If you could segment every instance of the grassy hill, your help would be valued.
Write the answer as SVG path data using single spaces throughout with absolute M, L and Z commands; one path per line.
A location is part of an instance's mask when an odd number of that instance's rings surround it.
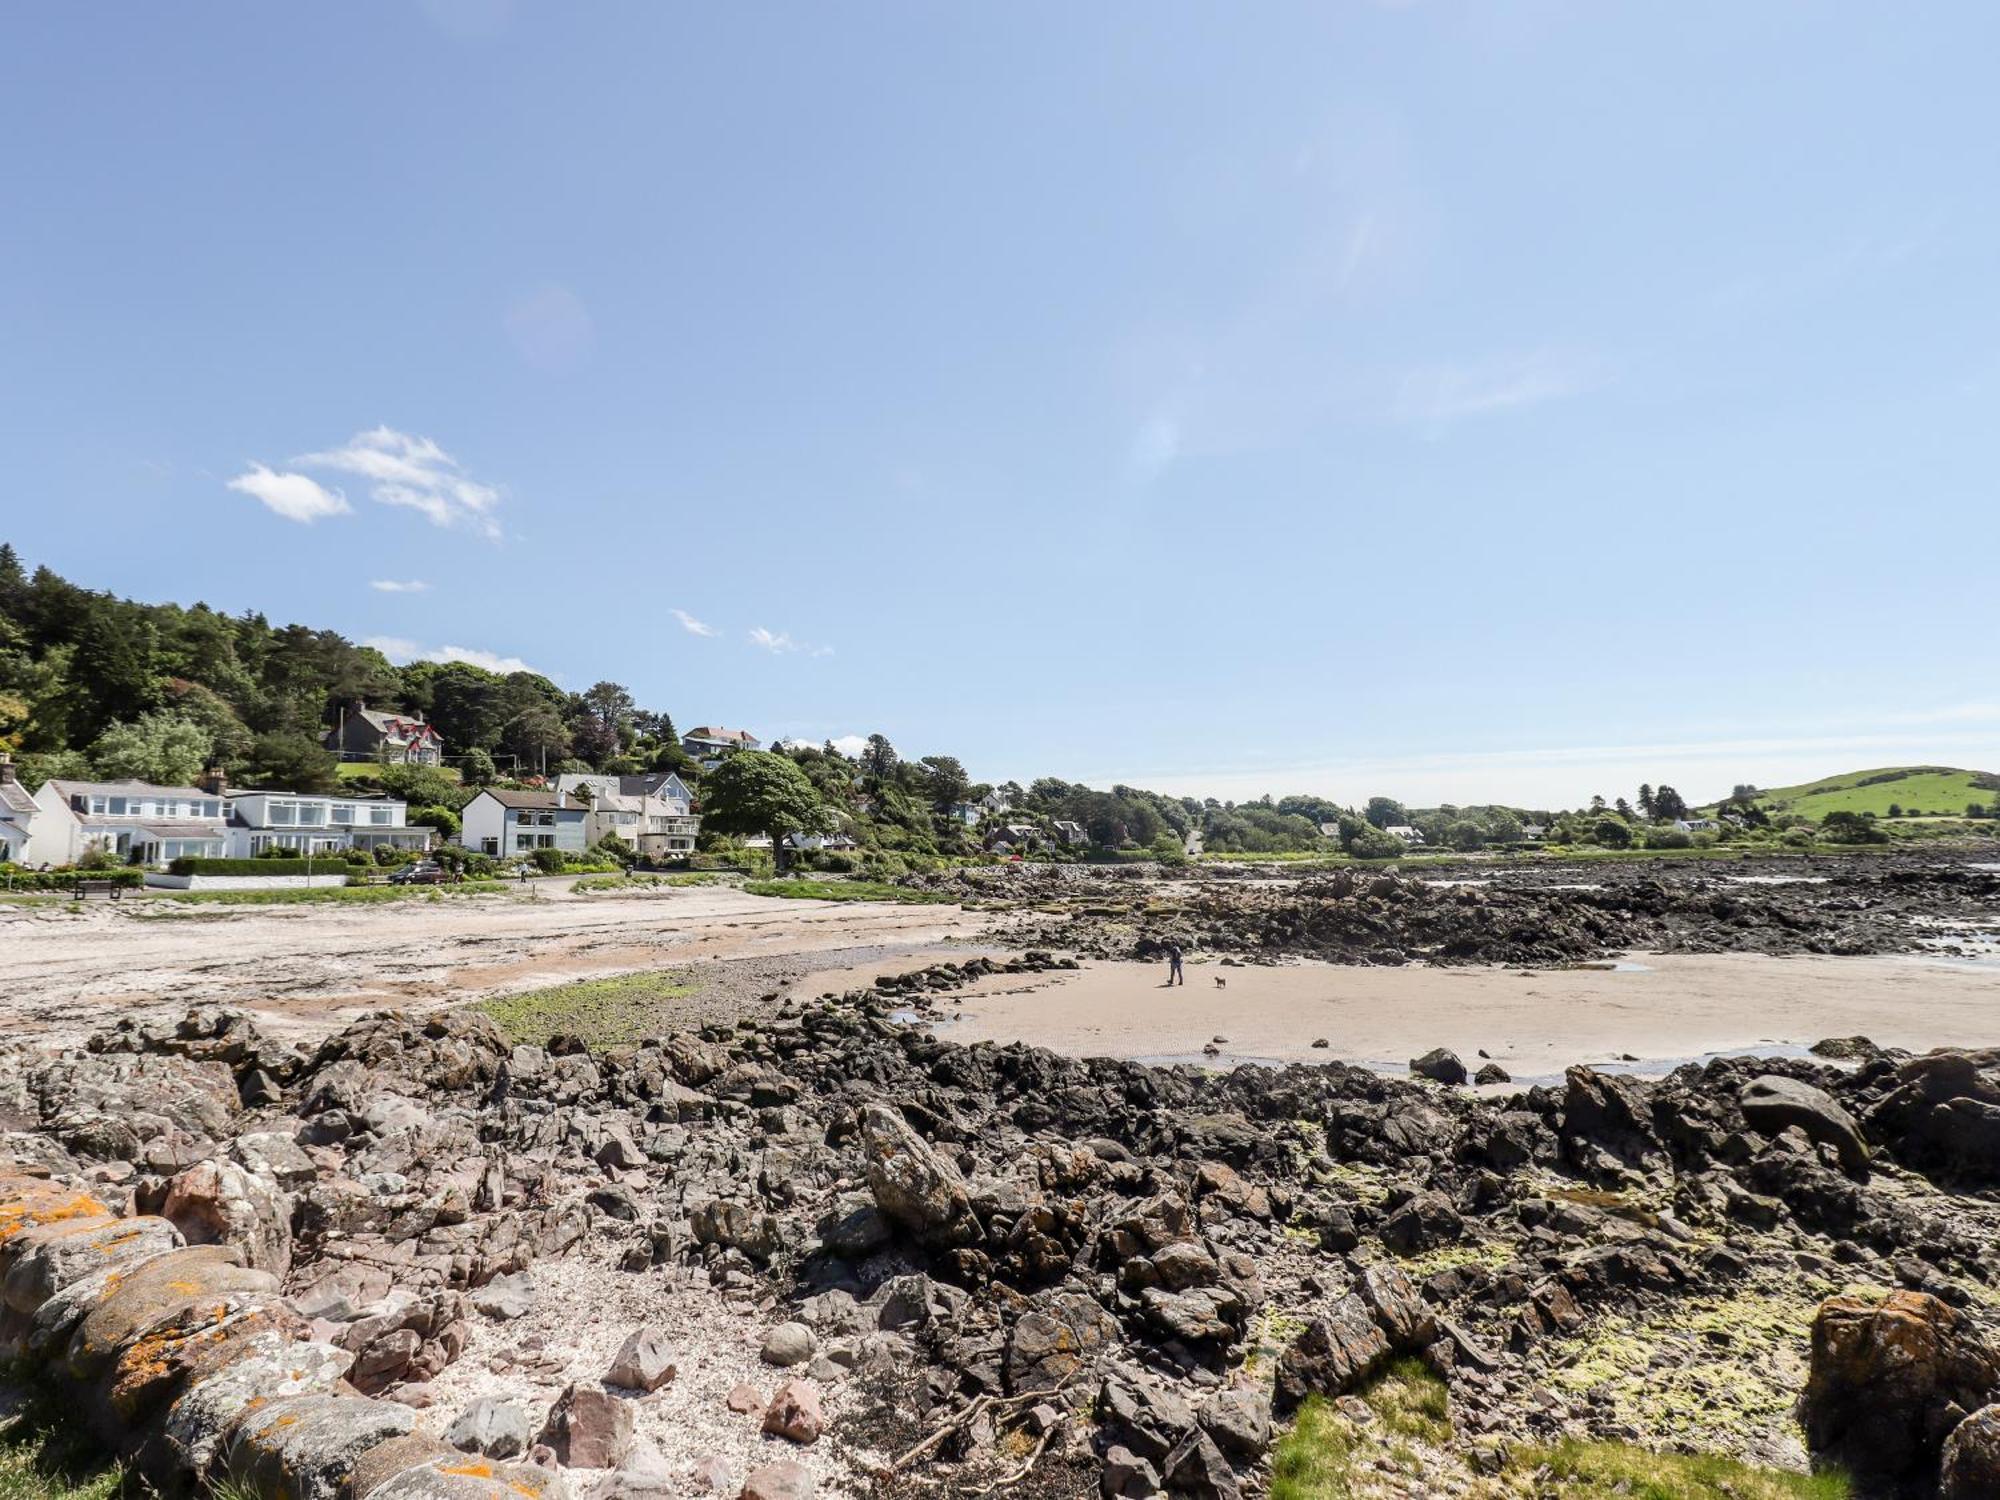
M 1904 766 L 1853 772 L 1795 786 L 1759 789 L 1758 803 L 1770 812 L 1790 811 L 1818 821 L 1834 810 L 1887 816 L 1893 804 L 1907 815 L 1918 813 L 1962 818 L 1969 803 L 1989 804 L 2000 801 L 2000 775 L 1939 766 Z

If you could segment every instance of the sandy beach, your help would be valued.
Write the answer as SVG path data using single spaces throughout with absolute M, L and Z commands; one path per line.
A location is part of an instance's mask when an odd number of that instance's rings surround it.
M 1226 1065 L 1242 1061 L 1351 1061 L 1403 1072 L 1410 1058 L 1444 1045 L 1476 1067 L 1483 1052 L 1523 1082 L 1554 1078 L 1573 1063 L 1622 1063 L 1635 1072 L 1662 1073 L 1688 1059 L 1718 1052 L 1800 1050 L 1823 1038 L 1863 1034 L 1888 1047 L 2000 1046 L 2000 968 L 1906 957 L 1804 958 L 1632 955 L 1617 969 L 1363 968 L 1304 963 L 1273 967 L 1190 966 L 1185 987 L 1162 988 L 1163 966 L 1094 961 L 1078 971 L 1023 978 L 998 976 L 940 1000 L 938 1034 L 959 1042 L 1022 1041 L 1076 1055 Z M 850 968 L 806 976 L 794 993 L 815 994 L 864 984 L 877 972 Z M 1201 1050 L 1219 1036 L 1218 1056 Z

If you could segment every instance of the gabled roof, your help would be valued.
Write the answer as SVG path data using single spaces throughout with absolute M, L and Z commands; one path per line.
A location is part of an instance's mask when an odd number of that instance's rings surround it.
M 49 782 L 65 800 L 76 795 L 98 795 L 132 797 L 213 798 L 217 794 L 188 786 L 164 786 L 129 779 L 117 781 L 101 782 L 54 780 Z
M 39 810 L 32 797 L 18 782 L 0 783 L 0 806 L 17 813 L 31 815 Z
M 755 741 L 757 737 L 746 731 L 715 726 L 700 726 L 686 732 L 683 738 L 712 741 L 720 743 L 739 744 Z
M 406 730 L 435 733 L 434 729 L 418 715 L 379 711 L 363 707 L 353 711 L 353 716 L 361 719 L 385 735 L 401 733 Z
M 589 810 L 589 805 L 573 796 L 558 797 L 556 793 L 547 791 L 506 789 L 487 787 L 479 795 L 493 798 L 503 807 L 513 810 L 554 810 L 584 812 Z

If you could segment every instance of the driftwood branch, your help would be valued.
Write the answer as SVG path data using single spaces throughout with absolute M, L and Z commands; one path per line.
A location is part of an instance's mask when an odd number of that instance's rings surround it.
M 884 1477 L 895 1474 L 939 1447 L 953 1434 L 962 1430 L 987 1411 L 1000 1413 L 1048 1399 L 1060 1394 L 1069 1377 L 1065 1379 L 1049 1389 L 1024 1393 L 1009 1397 L 980 1396 L 910 1449 L 890 1462 L 882 1472 Z

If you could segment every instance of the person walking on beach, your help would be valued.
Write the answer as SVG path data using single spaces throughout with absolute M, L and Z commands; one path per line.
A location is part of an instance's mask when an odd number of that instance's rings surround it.
M 1175 941 L 1169 939 L 1163 945 L 1169 964 L 1169 976 L 1167 988 L 1177 983 L 1184 986 L 1183 961 L 1183 951 Z

